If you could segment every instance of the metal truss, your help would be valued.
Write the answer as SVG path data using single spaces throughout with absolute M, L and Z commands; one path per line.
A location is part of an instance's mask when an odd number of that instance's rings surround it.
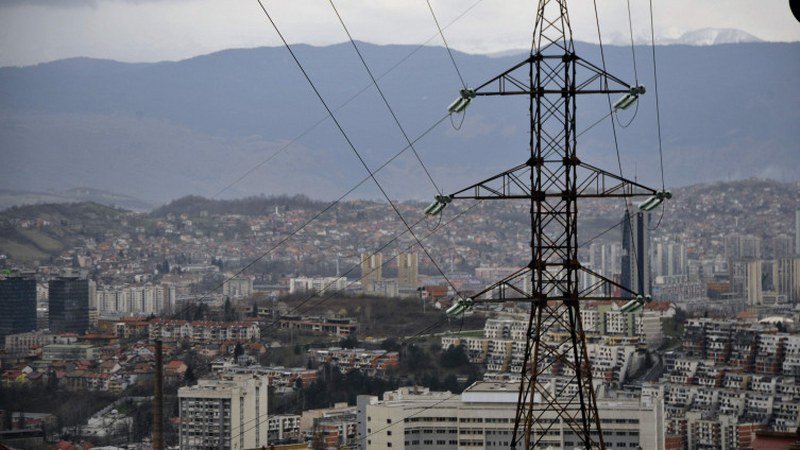
M 530 306 L 514 431 L 510 448 L 530 449 L 562 446 L 564 440 L 572 440 L 585 449 L 605 448 L 580 310 L 582 301 L 618 299 L 594 294 L 602 286 L 612 286 L 626 294 L 625 301 L 636 293 L 581 266 L 578 260 L 578 199 L 586 198 L 654 196 L 656 190 L 582 162 L 576 154 L 576 97 L 585 94 L 629 94 L 633 92 L 630 85 L 575 55 L 566 0 L 539 0 L 531 53 L 528 58 L 463 95 L 462 110 L 472 97 L 522 95 L 529 96 L 530 134 L 530 153 L 526 162 L 446 196 L 447 201 L 462 199 L 526 200 L 530 202 L 531 238 L 530 243 L 531 259 L 529 265 L 484 289 L 471 299 L 475 302 L 523 302 Z M 590 274 L 595 281 L 581 291 L 579 285 L 579 272 Z M 554 440 L 549 432 L 554 427 L 564 429 L 564 435 Z

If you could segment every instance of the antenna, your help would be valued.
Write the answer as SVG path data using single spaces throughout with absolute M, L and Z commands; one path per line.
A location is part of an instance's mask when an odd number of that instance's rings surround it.
M 623 95 L 617 103 L 617 109 L 630 107 L 645 91 L 644 87 L 630 85 L 575 54 L 566 0 L 539 0 L 531 53 L 527 58 L 474 89 L 463 89 L 448 110 L 459 113 L 484 96 L 525 96 L 529 97 L 530 147 L 526 162 L 446 196 L 437 195 L 434 203 L 426 209 L 426 214 L 439 214 L 450 202 L 462 199 L 527 201 L 530 205 L 531 235 L 529 264 L 471 297 L 459 299 L 448 311 L 450 315 L 461 314 L 476 303 L 518 302 L 530 308 L 523 364 L 511 448 L 543 448 L 553 444 L 545 439 L 553 426 L 560 424 L 578 447 L 588 449 L 605 448 L 581 317 L 581 303 L 587 300 L 640 299 L 641 295 L 581 265 L 578 259 L 578 198 L 649 197 L 643 204 L 648 207 L 669 198 L 671 194 L 653 189 L 582 162 L 576 153 L 576 98 L 582 94 Z M 596 296 L 597 288 L 614 286 L 624 297 Z M 580 272 L 591 275 L 596 282 L 581 291 L 579 286 Z M 520 287 L 520 280 L 530 279 L 531 283 Z

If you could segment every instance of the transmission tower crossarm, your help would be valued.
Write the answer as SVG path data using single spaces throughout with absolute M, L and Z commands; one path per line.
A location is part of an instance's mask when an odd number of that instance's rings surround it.
M 608 284 L 619 289 L 624 292 L 625 292 L 634 296 L 642 295 L 642 293 L 638 293 L 598 273 L 593 271 L 585 266 L 581 266 L 580 270 L 597 279 L 599 284 Z M 631 297 L 611 297 L 607 296 L 602 299 L 609 300 L 629 300 Z M 594 289 L 587 288 L 586 291 L 590 292 L 594 290 Z M 582 296 L 581 299 L 588 299 L 588 297 Z
M 528 185 L 529 181 L 525 180 L 522 176 L 530 167 L 528 163 L 523 163 L 501 173 L 493 176 L 455 192 L 449 196 L 453 199 L 479 199 L 483 200 L 494 199 L 527 199 L 531 198 L 531 192 Z
M 580 198 L 595 198 L 622 197 L 626 198 L 635 197 L 650 197 L 658 194 L 657 190 L 607 171 L 583 162 L 578 162 L 577 166 L 581 169 L 583 178 L 577 188 L 577 196 Z
M 524 177 L 530 169 L 538 165 L 556 162 L 562 162 L 567 166 L 571 164 L 577 166 L 580 170 L 577 174 L 579 178 L 576 191 L 577 198 L 638 197 L 651 197 L 658 194 L 657 190 L 588 164 L 576 160 L 572 161 L 552 160 L 529 161 L 454 192 L 447 197 L 452 200 L 459 199 L 489 200 L 496 199 L 506 200 L 511 199 L 540 199 L 561 197 L 565 193 L 560 190 L 539 191 L 531 190 L 530 185 Z M 541 174 L 546 179 L 560 175 L 559 173 L 545 173 Z
M 536 54 L 529 57 L 481 84 L 472 90 L 476 96 L 538 95 L 557 94 L 564 94 L 568 88 L 570 94 L 627 94 L 631 92 L 632 86 L 619 78 L 610 74 L 599 67 L 573 54 L 566 56 L 547 56 Z M 575 86 L 563 89 L 532 88 L 530 82 L 524 79 L 529 77 L 529 67 L 538 60 L 559 59 L 568 58 L 575 62 L 576 66 L 582 69 L 581 74 L 585 78 L 580 82 L 576 82 Z M 592 88 L 596 81 L 600 85 Z

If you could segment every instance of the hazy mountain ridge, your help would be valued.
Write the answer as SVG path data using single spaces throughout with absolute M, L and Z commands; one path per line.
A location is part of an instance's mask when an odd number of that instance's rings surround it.
M 92 202 L 106 206 L 117 207 L 138 211 L 147 211 L 153 208 L 153 205 L 133 197 L 89 188 L 74 188 L 63 191 L 34 192 L 26 191 L 0 190 L 0 211 L 15 206 L 35 204 L 71 203 Z
M 194 193 L 210 198 L 325 115 L 323 109 L 282 47 L 226 51 L 178 62 L 131 64 L 89 59 L 73 59 L 29 67 L 0 69 L 0 141 L 6 149 L 0 169 L 0 189 L 43 191 L 83 186 L 116 192 L 156 204 Z M 674 185 L 758 176 L 782 179 L 800 179 L 800 154 L 797 150 L 800 88 L 790 80 L 800 71 L 800 44 L 751 43 L 703 47 L 665 46 L 658 49 L 667 184 Z M 443 124 L 415 146 L 439 184 L 448 192 L 523 161 L 528 138 L 524 100 L 480 98 L 471 105 L 460 133 Z M 243 181 L 222 193 L 222 197 L 303 193 L 315 198 L 333 199 L 367 175 L 330 122 L 324 123 Z M 458 91 L 459 83 L 442 47 L 424 47 L 379 82 L 412 138 L 440 118 Z M 370 166 L 376 167 L 406 145 L 374 90 L 370 88 L 336 115 Z M 618 130 L 625 172 L 653 185 L 659 182 L 651 71 L 648 48 L 637 48 L 639 81 L 649 87 L 633 126 Z M 312 47 L 301 45 L 295 49 L 328 103 L 335 108 L 370 83 L 349 46 Z M 427 199 L 435 192 L 408 152 L 379 174 L 392 198 Z M 579 149 L 584 160 L 612 169 L 617 165 L 609 124 L 605 123 L 580 138 Z M 455 54 L 465 78 L 474 86 L 520 60 L 520 56 L 494 57 Z M 360 44 L 375 74 L 381 74 L 412 51 L 413 47 Z M 611 73 L 634 82 L 629 48 L 608 46 L 605 56 Z M 579 103 L 578 131 L 607 112 L 604 97 L 590 100 Z M 578 52 L 590 61 L 599 62 L 597 46 L 578 44 Z M 368 183 L 352 195 L 377 199 L 377 191 Z M 619 121 L 625 123 L 633 111 L 625 111 Z

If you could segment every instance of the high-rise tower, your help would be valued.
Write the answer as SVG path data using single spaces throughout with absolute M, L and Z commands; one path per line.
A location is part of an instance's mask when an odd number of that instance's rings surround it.
M 50 330 L 54 332 L 73 332 L 79 334 L 84 334 L 90 325 L 89 314 L 89 280 L 73 277 L 60 277 L 49 281 L 49 318 Z
M 21 333 L 35 330 L 37 326 L 36 315 L 36 279 L 32 276 L 19 275 L 21 276 L 10 276 L 0 280 L 0 344 L 4 342 L 4 336 L 12 334 Z
M 632 213 L 626 212 L 623 222 L 622 231 L 622 273 L 621 284 L 628 289 L 641 295 L 650 295 L 652 291 L 650 248 L 650 214 L 641 212 Z

